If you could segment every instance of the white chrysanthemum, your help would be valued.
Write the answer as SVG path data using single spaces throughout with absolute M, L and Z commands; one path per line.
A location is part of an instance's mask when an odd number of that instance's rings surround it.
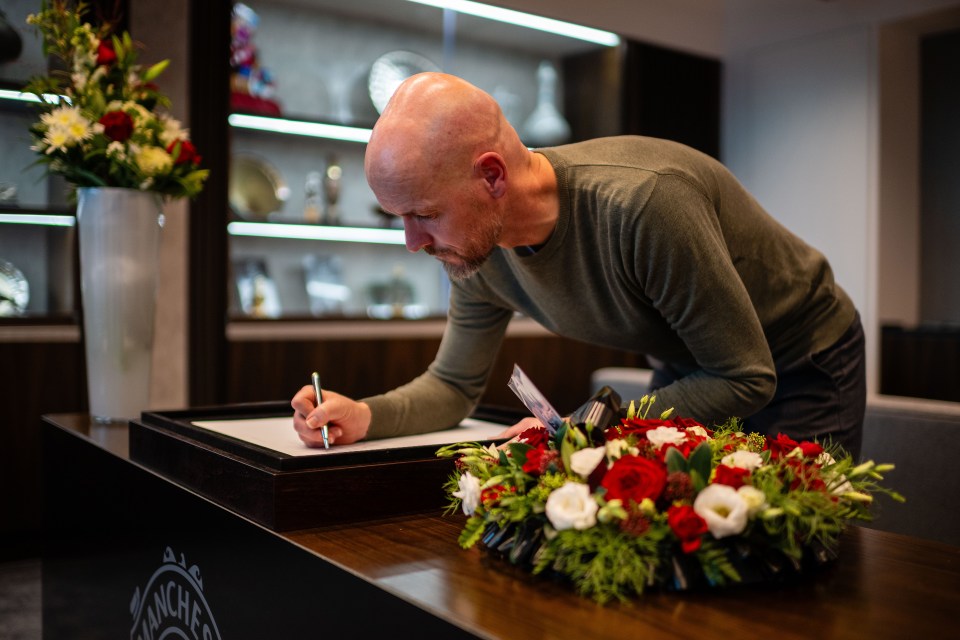
M 717 484 L 711 484 L 702 490 L 695 499 L 693 506 L 695 512 L 706 521 L 710 533 L 717 539 L 741 533 L 745 529 L 748 518 L 748 503 L 734 488 L 727 485 Z
M 173 167 L 173 161 L 171 156 L 164 149 L 153 146 L 143 146 L 135 156 L 136 163 L 140 170 L 144 175 L 149 177 L 159 175 L 167 172 Z
M 763 463 L 763 459 L 761 455 L 755 452 L 743 450 L 739 450 L 725 456 L 721 459 L 721 463 L 726 466 L 735 467 L 752 471 L 753 470 L 760 467 Z
M 583 477 L 588 477 L 604 460 L 606 456 L 606 447 L 601 447 L 582 449 L 571 454 L 570 459 L 570 464 L 571 470 Z
M 71 140 L 66 130 L 61 127 L 51 127 L 46 133 L 43 139 L 43 143 L 47 145 L 45 153 L 49 155 L 57 151 L 66 151 L 67 147 L 71 145 Z
M 599 506 L 591 494 L 588 485 L 574 482 L 567 482 L 561 487 L 553 491 L 548 497 L 545 507 L 546 514 L 553 527 L 558 531 L 566 530 L 571 528 L 579 530 L 588 529 L 596 524 L 596 516 Z
M 686 440 L 687 434 L 683 431 L 674 427 L 660 426 L 646 432 L 647 439 L 656 447 L 660 447 L 667 444 L 680 444 Z
M 40 117 L 42 123 L 51 128 L 56 127 L 66 130 L 78 124 L 87 127 L 91 124 L 80 112 L 79 108 L 73 107 L 58 107 L 49 112 L 42 114 Z
M 465 515 L 470 516 L 475 512 L 479 504 L 480 494 L 480 481 L 468 471 L 460 476 L 459 483 L 460 491 L 453 492 L 453 496 L 461 499 L 463 511 Z

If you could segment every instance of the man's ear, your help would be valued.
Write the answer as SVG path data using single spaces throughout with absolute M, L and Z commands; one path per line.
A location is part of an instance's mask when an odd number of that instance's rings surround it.
M 476 159 L 474 167 L 475 174 L 483 180 L 485 187 L 490 195 L 495 198 L 501 197 L 506 191 L 506 186 L 507 172 L 506 165 L 502 156 L 495 152 L 485 152 Z

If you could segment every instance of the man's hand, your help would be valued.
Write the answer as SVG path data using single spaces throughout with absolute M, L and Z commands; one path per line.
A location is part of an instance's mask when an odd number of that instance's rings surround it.
M 369 406 L 328 390 L 323 390 L 324 401 L 318 408 L 316 394 L 312 385 L 306 385 L 292 398 L 291 405 L 294 410 L 293 423 L 299 437 L 307 446 L 323 448 L 324 444 L 320 427 L 324 424 L 328 424 L 328 438 L 330 444 L 351 444 L 366 437 L 371 421 L 371 412 Z
M 521 420 L 496 436 L 495 437 L 496 439 L 505 438 L 513 438 L 527 429 L 537 427 L 543 427 L 542 423 L 535 417 L 528 417 Z

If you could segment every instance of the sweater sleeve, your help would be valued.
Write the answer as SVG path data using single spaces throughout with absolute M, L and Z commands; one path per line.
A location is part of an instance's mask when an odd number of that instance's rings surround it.
M 384 394 L 363 399 L 371 408 L 372 418 L 368 438 L 372 439 L 429 432 L 453 426 L 469 415 L 477 405 L 484 391 L 508 324 L 512 316 L 512 311 L 489 304 L 477 297 L 468 294 L 455 282 L 451 290 L 451 302 L 444 334 L 437 355 L 426 372 L 408 383 Z

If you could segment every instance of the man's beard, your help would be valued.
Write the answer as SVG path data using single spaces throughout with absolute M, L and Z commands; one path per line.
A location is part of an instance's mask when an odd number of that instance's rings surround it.
M 498 218 L 493 220 L 488 219 L 483 227 L 474 230 L 466 239 L 466 246 L 461 252 L 448 249 L 436 249 L 430 246 L 424 247 L 425 252 L 439 259 L 451 280 L 462 281 L 476 274 L 494 251 L 502 231 L 502 221 Z M 458 261 L 454 263 L 446 261 L 444 257 L 454 257 Z

